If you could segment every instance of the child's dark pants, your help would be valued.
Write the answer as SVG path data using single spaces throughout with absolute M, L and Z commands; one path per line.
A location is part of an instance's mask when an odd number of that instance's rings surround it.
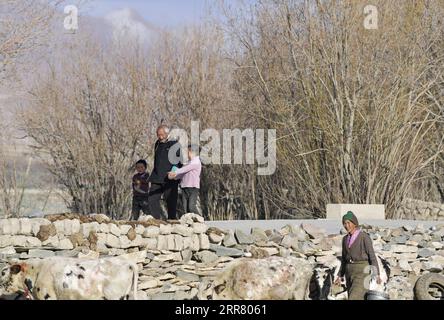
M 199 193 L 199 189 L 197 188 L 182 188 L 182 198 L 184 213 L 193 213 L 198 214 L 197 205 L 197 201 Z
M 149 209 L 148 198 L 139 198 L 133 197 L 132 206 L 132 213 L 131 220 L 138 220 L 140 216 L 140 211 L 142 211 L 145 215 L 149 215 Z

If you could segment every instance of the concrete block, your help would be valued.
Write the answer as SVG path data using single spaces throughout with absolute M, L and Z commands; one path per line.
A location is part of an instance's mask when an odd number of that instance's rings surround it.
M 360 220 L 385 220 L 385 205 L 381 204 L 327 204 L 327 214 L 326 218 L 328 219 L 341 220 L 343 215 L 345 215 L 348 211 L 352 211 L 356 216 Z

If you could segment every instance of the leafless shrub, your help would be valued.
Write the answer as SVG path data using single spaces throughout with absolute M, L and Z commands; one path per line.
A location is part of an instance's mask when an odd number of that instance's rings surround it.
M 136 47 L 123 53 L 105 49 L 88 40 L 79 45 L 79 54 L 71 56 L 38 84 L 32 92 L 34 99 L 29 108 L 21 117 L 23 128 L 34 141 L 37 150 L 48 156 L 48 166 L 69 191 L 73 199 L 73 209 L 82 213 L 106 213 L 118 218 L 125 214 L 129 206 L 131 165 L 137 158 L 151 156 L 156 126 L 161 120 L 188 129 L 191 120 L 200 120 L 208 128 L 277 128 L 277 172 L 272 176 L 258 177 L 254 166 L 207 165 L 203 168 L 201 198 L 205 214 L 212 219 L 322 217 L 327 203 L 385 203 L 392 218 L 405 197 L 417 194 L 428 195 L 423 186 L 427 184 L 443 197 L 443 117 L 442 98 L 443 70 L 442 1 L 373 1 L 380 14 L 379 30 L 366 30 L 363 25 L 366 1 L 306 0 L 260 0 L 256 6 L 231 11 L 224 5 L 221 10 L 225 17 L 214 26 L 204 25 L 176 33 L 164 32 L 148 51 Z
M 370 31 L 363 28 L 363 9 L 365 1 L 327 1 L 260 1 L 252 13 L 252 18 L 229 16 L 227 29 L 243 48 L 244 54 L 237 57 L 237 87 L 244 98 L 242 105 L 249 116 L 257 120 L 258 126 L 277 128 L 280 139 L 278 143 L 278 171 L 275 176 L 258 179 L 259 188 L 257 192 L 279 212 L 294 211 L 322 216 L 327 203 L 385 203 L 390 215 L 412 189 L 414 182 L 423 178 L 431 163 L 442 154 L 442 134 L 432 148 L 428 145 L 437 125 L 442 122 L 442 114 L 430 110 L 437 96 L 436 91 L 441 82 L 442 70 L 439 62 L 442 58 L 442 48 L 438 48 L 442 38 L 439 18 L 443 7 L 436 2 L 423 1 L 395 3 L 376 1 L 381 21 L 379 31 Z M 262 206 L 260 212 L 269 211 Z

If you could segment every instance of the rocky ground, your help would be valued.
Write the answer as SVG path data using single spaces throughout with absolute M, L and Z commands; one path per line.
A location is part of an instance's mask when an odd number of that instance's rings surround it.
M 100 215 L 84 217 L 68 214 L 31 219 L 0 219 L 0 255 L 3 260 L 38 258 L 53 256 L 72 256 L 81 258 L 123 255 L 136 261 L 139 267 L 139 296 L 143 299 L 196 299 L 200 282 L 211 280 L 232 261 L 241 257 L 262 258 L 273 256 L 290 256 L 301 257 L 316 264 L 319 269 L 333 267 L 341 251 L 342 234 L 327 235 L 326 231 L 309 223 L 287 225 L 277 230 L 266 230 L 259 228 L 254 228 L 248 233 L 241 230 L 225 230 L 208 226 L 199 215 L 184 215 L 180 221 L 163 222 L 152 219 L 138 222 L 110 221 L 106 216 Z M 391 299 L 413 299 L 413 288 L 418 276 L 431 272 L 443 272 L 444 260 L 444 224 L 438 224 L 430 228 L 406 226 L 397 228 L 374 227 L 366 225 L 361 226 L 371 235 L 376 253 L 390 263 L 391 275 L 386 289 Z

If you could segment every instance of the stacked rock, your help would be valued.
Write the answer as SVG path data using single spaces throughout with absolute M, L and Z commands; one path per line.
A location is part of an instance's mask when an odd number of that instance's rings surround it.
M 246 257 L 259 259 L 274 256 L 287 257 L 292 256 L 306 259 L 320 270 L 336 265 L 341 254 L 342 234 L 329 235 L 322 229 L 310 224 L 288 225 L 278 230 L 264 230 L 253 227 L 249 233 L 238 230 L 223 230 L 213 227 L 208 227 L 201 216 L 193 214 L 184 215 L 180 220 L 167 222 L 150 219 L 136 222 L 114 221 L 103 215 L 94 215 L 87 218 L 68 214 L 49 216 L 42 218 L 13 218 L 0 220 L 0 258 L 4 260 L 17 259 L 44 258 L 52 256 L 64 256 L 84 258 L 96 258 L 106 256 L 125 256 L 136 261 L 139 267 L 139 296 L 146 299 L 175 299 L 180 300 L 196 298 L 200 282 L 216 277 L 233 260 Z M 444 260 L 444 223 L 427 229 L 420 226 L 415 227 L 387 228 L 367 226 L 361 226 L 372 238 L 376 254 L 390 262 L 391 273 L 387 288 L 391 299 L 413 299 L 413 287 L 418 277 L 429 272 L 443 272 Z

